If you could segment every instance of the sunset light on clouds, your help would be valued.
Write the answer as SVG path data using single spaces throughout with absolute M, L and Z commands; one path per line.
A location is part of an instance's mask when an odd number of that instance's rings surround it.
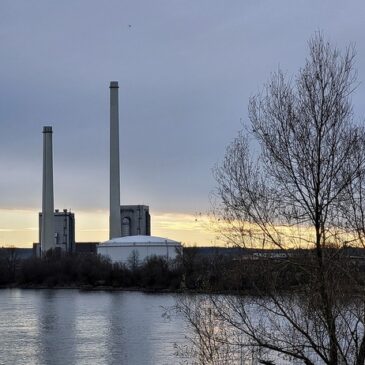
M 365 48 L 363 40 L 363 12 L 358 10 L 359 3 L 327 2 L 316 3 L 285 1 L 285 12 L 278 12 L 276 3 L 267 3 L 265 7 L 249 2 L 191 2 L 187 8 L 184 2 L 144 2 L 143 8 L 134 2 L 110 1 L 103 3 L 91 0 L 70 5 L 60 2 L 2 1 L 0 10 L 2 45 L 0 99 L 1 120 L 0 127 L 0 244 L 27 247 L 38 240 L 38 213 L 41 208 L 42 174 L 42 126 L 53 125 L 55 209 L 72 208 L 76 223 L 76 241 L 102 241 L 107 239 L 108 220 L 109 84 L 111 80 L 119 80 L 121 181 L 121 204 L 146 204 L 150 209 L 153 235 L 171 238 L 189 245 L 203 245 L 224 244 L 209 227 L 209 219 L 196 219 L 195 212 L 205 214 L 210 211 L 209 194 L 217 186 L 211 172 L 212 167 L 223 158 L 226 147 L 242 128 L 248 130 L 248 99 L 261 88 L 278 64 L 289 76 L 302 65 L 307 51 L 307 40 L 319 28 L 340 48 L 350 41 L 357 45 L 357 68 L 360 81 L 365 77 Z M 355 115 L 364 115 L 364 87 L 360 84 L 354 97 Z
M 152 235 L 156 236 L 167 237 L 179 241 L 188 246 L 195 245 L 204 246 L 221 245 L 222 241 L 217 240 L 215 233 L 209 229 L 209 218 L 200 215 L 198 219 L 194 214 L 170 213 L 161 213 L 152 211 L 151 217 Z M 0 209 L 0 246 L 9 246 L 14 245 L 20 247 L 31 247 L 33 242 L 38 242 L 38 212 L 34 210 Z M 108 239 L 108 211 L 75 211 L 76 231 L 76 242 L 101 242 Z
M 243 222 L 229 225 L 221 222 L 215 224 L 209 215 L 177 213 L 164 213 L 151 211 L 151 217 L 152 235 L 169 238 L 181 242 L 187 246 L 223 246 L 230 242 L 224 236 L 224 232 L 229 236 L 235 229 L 236 233 L 241 229 L 245 229 L 244 243 L 246 247 L 261 247 L 264 242 L 267 248 L 275 248 L 268 239 L 264 240 L 260 231 L 251 224 Z M 38 242 L 38 211 L 32 210 L 0 209 L 0 246 L 31 247 L 33 242 Z M 102 242 L 108 240 L 108 211 L 102 210 L 96 211 L 75 211 L 76 231 L 76 242 Z M 312 247 L 314 240 L 314 233 L 303 226 L 290 227 L 286 226 L 279 226 L 270 232 L 279 240 L 281 236 L 290 239 L 289 247 L 299 247 L 308 248 Z M 336 232 L 343 237 L 344 232 Z M 347 240 L 351 240 L 351 236 L 347 236 Z M 241 242 L 237 238 L 236 243 Z

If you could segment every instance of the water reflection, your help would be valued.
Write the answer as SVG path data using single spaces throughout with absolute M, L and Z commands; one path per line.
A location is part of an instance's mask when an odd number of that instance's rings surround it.
M 37 319 L 36 323 L 38 328 L 38 357 L 41 364 L 64 364 L 64 358 L 66 352 L 68 354 L 67 361 L 70 365 L 76 364 L 75 359 L 75 297 L 69 295 L 64 291 L 58 294 L 52 290 L 38 291 L 38 295 L 34 297 L 37 303 Z
M 0 364 L 30 364 L 33 362 L 27 359 L 37 358 L 38 354 L 38 335 L 37 326 L 36 307 L 35 303 L 27 300 L 26 296 L 20 291 L 15 290 L 7 291 L 0 291 L 0 306 L 1 310 L 0 315 Z
M 108 315 L 109 326 L 108 327 L 107 339 L 109 339 L 106 344 L 110 355 L 109 359 L 108 364 L 115 364 L 118 360 L 122 363 L 127 363 L 128 359 L 128 355 L 125 346 L 125 339 L 128 339 L 128 333 L 125 328 L 126 323 L 128 319 L 123 317 L 123 308 L 125 308 L 125 303 L 124 296 L 117 294 L 118 295 L 109 296 Z
M 174 298 L 170 295 L 149 295 L 141 293 L 125 292 L 108 293 L 102 292 L 81 293 L 76 290 L 15 290 L 0 290 L 0 364 L 56 365 L 61 364 L 81 365 L 85 364 L 172 364 L 178 362 L 174 354 L 174 343 L 181 343 L 184 339 L 184 326 L 181 319 L 167 320 L 162 317 L 163 308 L 174 305 Z

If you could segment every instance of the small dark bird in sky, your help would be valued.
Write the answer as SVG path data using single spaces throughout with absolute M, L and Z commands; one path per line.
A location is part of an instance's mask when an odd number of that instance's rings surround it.
M 131 24 L 128 24 L 128 25 L 129 30 L 132 26 Z

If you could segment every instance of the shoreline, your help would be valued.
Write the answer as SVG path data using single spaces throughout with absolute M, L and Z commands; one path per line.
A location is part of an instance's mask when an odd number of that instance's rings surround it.
M 139 292 L 147 294 L 170 294 L 213 295 L 253 296 L 257 296 L 266 295 L 263 293 L 259 293 L 254 290 L 228 290 L 224 291 L 220 290 L 196 290 L 184 288 L 185 289 L 169 289 L 131 287 L 98 286 L 86 285 L 51 286 L 41 285 L 18 285 L 14 285 L 0 286 L 0 291 L 6 289 L 38 290 L 77 290 L 81 292 L 102 292 L 100 291 L 109 292 Z M 288 294 L 298 293 L 298 290 L 293 289 L 284 291 Z
M 58 286 L 36 285 L 7 285 L 5 286 L 0 286 L 0 290 L 12 289 L 33 290 L 77 290 L 81 292 L 96 292 L 100 291 L 111 292 L 140 292 L 148 294 L 184 294 L 182 293 L 191 294 L 208 294 L 208 291 L 195 291 L 187 289 L 168 289 L 150 288 L 128 287 L 99 286 L 85 285 L 78 285 Z M 224 294 L 229 294 L 227 293 L 221 293 Z
M 149 293 L 147 292 L 158 293 L 174 293 L 184 292 L 184 290 L 160 289 L 149 288 L 127 287 L 100 286 L 84 285 L 76 285 L 58 286 L 36 285 L 16 285 L 12 285 L 0 286 L 0 290 L 8 289 L 39 290 L 51 289 L 52 290 L 68 290 L 91 291 L 121 291 L 140 292 L 144 292 Z

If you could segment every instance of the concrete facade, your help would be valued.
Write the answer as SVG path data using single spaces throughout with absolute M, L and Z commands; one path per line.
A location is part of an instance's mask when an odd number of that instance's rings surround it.
M 75 220 L 74 213 L 72 213 L 65 208 L 62 212 L 57 209 L 53 212 L 54 221 L 53 244 L 53 249 L 59 249 L 64 252 L 74 253 L 76 248 L 75 245 Z M 42 242 L 42 228 L 43 222 L 42 217 L 42 213 L 39 213 L 39 231 L 40 235 L 39 238 L 39 242 Z
M 151 220 L 149 212 L 149 207 L 145 205 L 123 205 L 120 207 L 121 221 L 121 237 L 130 236 L 142 235 L 151 236 Z
M 53 160 L 52 131 L 52 126 L 45 126 L 43 129 L 43 170 L 42 193 L 42 211 L 41 238 L 40 242 L 41 246 L 41 253 L 43 254 L 50 249 L 55 248 L 54 241 L 54 214 L 53 216 L 54 204 L 53 179 Z
M 110 84 L 110 204 L 109 227 L 109 238 L 119 237 L 121 236 L 120 213 L 120 171 L 119 148 L 119 121 L 118 90 L 119 86 L 117 81 L 111 81 Z

